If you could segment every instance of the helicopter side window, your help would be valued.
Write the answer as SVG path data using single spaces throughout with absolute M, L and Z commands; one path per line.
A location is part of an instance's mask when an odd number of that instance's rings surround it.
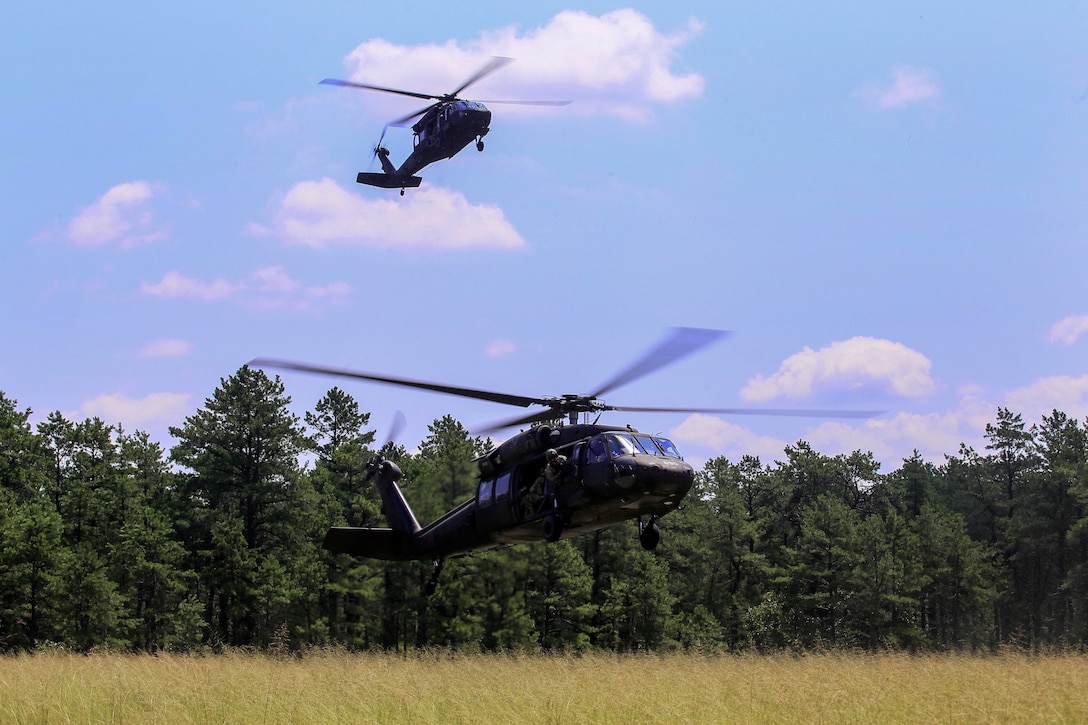
M 608 452 L 603 439 L 600 437 L 595 437 L 589 442 L 586 454 L 586 462 L 590 464 L 605 462 L 608 460 Z
M 481 481 L 479 485 L 478 500 L 480 508 L 489 507 L 492 503 L 492 498 L 494 487 L 494 481 Z
M 508 496 L 510 491 L 511 478 L 510 473 L 505 473 L 495 481 L 495 498 L 498 499 Z
M 586 449 L 586 445 L 580 442 L 575 445 L 572 450 L 569 458 L 570 476 L 576 480 L 580 478 L 581 465 L 585 458 Z
M 666 456 L 680 459 L 682 458 L 678 450 L 670 440 L 658 437 L 653 438 L 653 439 L 664 453 Z

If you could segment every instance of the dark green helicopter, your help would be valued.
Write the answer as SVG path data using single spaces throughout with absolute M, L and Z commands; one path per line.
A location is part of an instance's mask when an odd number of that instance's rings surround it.
M 432 560 L 436 566 L 428 591 L 433 591 L 444 560 L 499 546 L 582 535 L 628 519 L 638 519 L 640 544 L 647 550 L 654 550 L 661 539 L 657 520 L 677 507 L 694 483 L 694 469 L 682 459 L 675 445 L 665 437 L 643 433 L 631 428 L 577 422 L 579 415 L 598 415 L 604 411 L 863 418 L 877 414 L 867 411 L 710 408 L 672 408 L 607 405 L 598 397 L 666 366 L 726 335 L 724 331 L 675 327 L 671 335 L 590 394 L 553 397 L 528 397 L 267 358 L 251 361 L 250 366 L 285 369 L 345 377 L 414 388 L 527 408 L 539 405 L 542 409 L 489 426 L 488 431 L 534 424 L 475 460 L 479 478 L 474 496 L 425 526 L 421 526 L 397 484 L 402 474 L 398 466 L 379 453 L 368 464 L 368 476 L 377 487 L 389 528 L 339 527 L 329 529 L 323 544 L 327 550 L 383 560 Z M 542 423 L 565 418 L 568 422 L 554 427 Z
M 384 171 L 380 173 L 358 172 L 357 183 L 386 188 L 400 188 L 402 196 L 406 187 L 417 188 L 423 180 L 416 173 L 436 161 L 453 157 L 475 139 L 477 151 L 484 151 L 483 137 L 490 131 L 491 112 L 483 103 L 549 106 L 567 105 L 571 101 L 528 101 L 506 100 L 473 101 L 460 99 L 457 95 L 473 84 L 510 62 L 512 58 L 495 57 L 452 92 L 444 94 L 429 94 L 330 78 L 324 79 L 319 83 L 380 91 L 436 101 L 426 107 L 388 123 L 384 129 L 374 152 Z M 422 116 L 413 126 L 413 151 L 398 169 L 389 159 L 389 151 L 381 145 L 387 128 L 403 126 L 418 116 Z

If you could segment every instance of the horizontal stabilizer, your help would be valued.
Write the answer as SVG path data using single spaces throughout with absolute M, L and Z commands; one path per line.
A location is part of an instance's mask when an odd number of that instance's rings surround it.
M 323 548 L 334 552 L 385 560 L 403 560 L 413 558 L 405 554 L 405 534 L 388 528 L 333 527 L 328 530 L 323 543 Z
M 384 188 L 415 188 L 420 186 L 422 178 L 418 176 L 408 176 L 406 177 L 376 172 L 359 172 L 357 176 L 357 183 Z

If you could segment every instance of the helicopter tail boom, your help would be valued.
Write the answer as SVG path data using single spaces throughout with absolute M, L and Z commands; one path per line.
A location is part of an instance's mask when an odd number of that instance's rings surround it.
M 398 176 L 394 174 L 373 172 L 359 172 L 357 176 L 357 183 L 384 188 L 416 188 L 420 186 L 422 178 L 418 176 Z
M 400 560 L 411 558 L 405 554 L 404 535 L 400 532 L 387 528 L 332 527 L 328 531 L 323 542 L 323 548 L 333 552 L 384 560 Z
M 382 502 L 382 510 L 391 528 L 345 527 L 330 527 L 322 545 L 325 549 L 335 552 L 386 560 L 410 559 L 411 542 L 421 531 L 419 523 L 396 483 L 402 475 L 400 468 L 392 462 L 379 455 L 368 466 L 370 476 L 374 481 Z

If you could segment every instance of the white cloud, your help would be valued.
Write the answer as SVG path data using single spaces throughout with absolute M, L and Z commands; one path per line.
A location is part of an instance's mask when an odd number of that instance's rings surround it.
M 165 233 L 152 229 L 153 215 L 147 208 L 147 203 L 161 192 L 158 186 L 146 181 L 133 181 L 114 186 L 95 202 L 82 210 L 68 225 L 67 234 L 69 240 L 80 246 L 97 247 L 116 242 L 123 248 L 130 248 L 137 245 L 154 241 L 165 237 Z
M 140 351 L 139 356 L 147 358 L 174 357 L 186 355 L 193 349 L 193 343 L 179 339 L 159 339 L 146 344 Z
M 281 266 L 267 266 L 255 270 L 248 279 L 231 281 L 220 278 L 212 282 L 205 282 L 183 275 L 175 270 L 168 271 L 159 283 L 141 283 L 141 292 L 148 295 L 172 299 L 187 298 L 205 301 L 214 301 L 232 298 L 253 304 L 263 309 L 275 309 L 285 307 L 300 310 L 310 309 L 313 300 L 335 303 L 341 301 L 353 292 L 352 286 L 346 282 L 340 281 L 324 285 L 307 286 L 291 278 Z
M 1074 419 L 1084 420 L 1088 415 L 1088 375 L 1079 377 L 1057 376 L 1040 379 L 1024 387 L 991 397 L 975 386 L 962 386 L 951 409 L 926 413 L 896 412 L 857 422 L 828 420 L 807 428 L 796 438 L 807 442 L 824 455 L 848 454 L 856 450 L 873 453 L 885 472 L 895 471 L 916 449 L 925 461 L 942 464 L 946 456 L 958 454 L 962 443 L 982 452 L 986 449 L 985 428 L 996 421 L 998 407 L 1002 406 L 1021 416 L 1028 427 L 1058 409 Z M 757 434 L 743 427 L 716 417 L 699 414 L 689 417 L 669 433 L 684 452 L 709 457 L 724 455 L 735 461 L 745 454 L 758 455 L 763 461 L 782 460 L 785 442 Z
M 889 84 L 868 86 L 855 93 L 881 110 L 895 109 L 924 102 L 934 102 L 940 97 L 940 88 L 933 72 L 925 68 L 919 68 L 904 64 L 898 64 L 892 68 L 891 74 L 892 78 Z
M 84 402 L 80 407 L 78 414 L 69 416 L 75 418 L 99 417 L 108 424 L 121 423 L 129 430 L 146 427 L 153 424 L 164 425 L 177 424 L 183 421 L 190 408 L 191 395 L 179 393 L 164 393 L 151 393 L 140 399 L 130 398 L 121 393 L 105 394 Z
M 482 33 L 478 39 L 462 43 L 450 40 L 443 44 L 406 46 L 375 38 L 362 43 L 345 58 L 346 71 L 351 80 L 429 93 L 453 91 L 494 56 L 514 57 L 515 61 L 472 87 L 466 98 L 495 99 L 575 100 L 571 110 L 578 113 L 604 113 L 632 120 L 645 120 L 651 113 L 651 105 L 701 96 L 706 82 L 700 74 L 673 71 L 680 49 L 702 30 L 703 25 L 692 17 L 683 29 L 670 34 L 657 30 L 646 16 L 634 9 L 620 9 L 598 16 L 575 10 L 562 11 L 543 26 L 523 32 L 512 26 Z M 373 94 L 375 102 L 391 115 L 411 110 L 387 94 Z M 531 107 L 503 106 L 503 114 L 533 111 Z
M 518 352 L 518 345 L 513 341 L 505 339 L 496 339 L 487 345 L 484 351 L 485 356 L 492 358 L 496 358 L 505 357 Z
M 229 297 L 241 289 L 241 285 L 220 279 L 211 283 L 207 283 L 185 276 L 173 269 L 165 274 L 160 282 L 156 284 L 141 283 L 141 292 L 153 296 L 167 298 L 194 298 L 207 301 L 223 299 Z
M 257 281 L 259 290 L 266 292 L 289 294 L 293 292 L 299 287 L 299 283 L 291 279 L 283 269 L 282 267 L 275 266 L 260 268 L 253 273 L 253 278 Z
M 428 185 L 403 197 L 373 199 L 348 192 L 330 178 L 317 180 L 300 182 L 289 190 L 275 213 L 272 229 L 251 224 L 250 231 L 262 235 L 275 234 L 290 244 L 322 248 L 337 245 L 421 252 L 434 252 L 482 248 L 515 249 L 525 248 L 526 243 L 497 206 L 470 204 L 461 193 Z
M 776 373 L 768 377 L 756 375 L 739 394 L 746 401 L 764 402 L 783 397 L 801 398 L 826 390 L 851 390 L 867 386 L 880 386 L 901 397 L 921 397 L 933 393 L 936 387 L 930 376 L 931 363 L 924 355 L 899 343 L 868 337 L 856 337 L 849 340 L 834 343 L 817 351 L 807 347 L 784 361 Z
M 937 463 L 943 462 L 945 455 L 956 454 L 962 442 L 973 443 L 980 439 L 981 428 L 968 430 L 965 417 L 960 411 L 922 414 L 899 413 L 887 418 L 872 419 L 856 425 L 837 421 L 826 421 L 807 431 L 802 439 L 812 444 L 813 448 L 827 455 L 847 454 L 857 450 L 873 453 L 875 458 L 882 463 L 885 472 L 893 470 L 916 449 L 927 460 Z M 996 407 L 989 417 L 992 420 Z
M 1056 323 L 1049 330 L 1048 338 L 1049 342 L 1066 346 L 1071 346 L 1083 335 L 1088 332 L 1088 314 L 1082 315 L 1071 315 Z
M 305 294 L 310 297 L 316 298 L 333 299 L 339 299 L 350 295 L 353 291 L 352 286 L 346 282 L 341 281 L 322 286 L 310 286 L 305 288 Z
M 781 458 L 786 442 L 772 437 L 758 435 L 738 425 L 713 416 L 702 414 L 693 414 L 669 431 L 669 437 L 680 446 L 683 452 L 684 446 L 691 446 L 710 453 L 710 457 L 724 455 L 733 460 L 737 460 L 744 455 L 754 455 L 768 461 Z
M 1007 394 L 1005 406 L 1015 413 L 1020 413 L 1026 422 L 1037 422 L 1045 415 L 1050 415 L 1056 408 L 1073 418 L 1083 420 L 1088 417 L 1088 375 L 1078 377 L 1066 376 L 1053 376 L 1040 379 L 1025 387 L 1014 390 Z

